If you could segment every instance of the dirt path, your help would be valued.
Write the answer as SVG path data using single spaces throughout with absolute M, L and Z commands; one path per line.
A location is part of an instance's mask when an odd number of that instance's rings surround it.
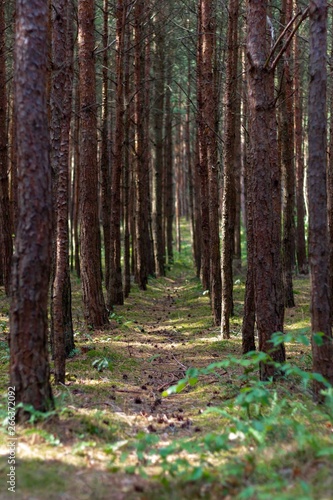
M 201 419 L 202 412 L 217 396 L 213 384 L 201 392 L 186 389 L 183 393 L 164 398 L 161 392 L 183 378 L 188 367 L 205 365 L 217 358 L 218 330 L 213 328 L 208 297 L 204 295 L 198 280 L 193 275 L 193 270 L 180 265 L 170 277 L 150 281 L 147 292 L 134 289 L 124 306 L 115 308 L 110 329 L 91 333 L 84 327 L 82 320 L 80 292 L 74 290 L 74 317 L 78 354 L 68 361 L 66 387 L 55 388 L 59 411 L 58 418 L 32 424 L 31 429 L 18 429 L 19 483 L 17 498 L 43 500 L 76 498 L 80 500 L 93 498 L 117 500 L 140 499 L 185 498 L 182 493 L 169 492 L 159 483 L 134 475 L 124 473 L 119 461 L 120 452 L 115 455 L 113 450 L 126 444 L 129 451 L 125 464 L 134 467 L 138 458 L 132 447 L 139 436 L 157 436 L 166 446 L 174 440 L 192 436 L 202 431 L 206 424 Z M 0 473 L 5 472 L 7 464 L 0 462 Z M 2 491 L 0 499 L 11 498 Z M 0 448 L 5 458 L 5 448 Z
M 184 377 L 187 369 L 192 366 L 200 366 L 213 361 L 219 355 L 207 345 L 207 336 L 210 339 L 218 334 L 217 329 L 210 327 L 211 321 L 208 300 L 203 294 L 200 286 L 193 276 L 183 273 L 174 279 L 166 278 L 152 283 L 153 289 L 130 298 L 123 309 L 124 316 L 134 314 L 135 319 L 130 322 L 128 331 L 122 340 L 122 347 L 126 350 L 129 357 L 136 361 L 137 365 L 130 370 L 125 370 L 121 375 L 121 383 L 113 384 L 112 393 L 115 409 L 130 415 L 135 429 L 162 434 L 169 431 L 183 435 L 193 431 L 193 411 L 198 414 L 198 402 L 185 394 L 164 398 L 161 393 Z M 207 397 L 201 403 L 204 407 L 208 402 Z M 194 426 L 196 432 L 200 428 Z

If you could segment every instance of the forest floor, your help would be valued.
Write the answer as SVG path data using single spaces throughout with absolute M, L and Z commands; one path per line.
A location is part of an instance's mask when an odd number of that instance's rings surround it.
M 309 346 L 293 342 L 287 344 L 288 363 L 303 370 L 303 374 L 266 386 L 256 381 L 257 370 L 254 374 L 236 362 L 241 358 L 241 324 L 245 278 L 242 274 L 235 278 L 235 315 L 232 320 L 232 335 L 230 340 L 221 340 L 219 328 L 213 327 L 208 298 L 194 274 L 189 247 L 185 246 L 165 278 L 151 279 L 146 292 L 141 292 L 135 287 L 123 306 L 117 306 L 111 316 L 110 328 L 99 331 L 88 331 L 83 320 L 79 281 L 73 277 L 73 303 L 76 350 L 68 361 L 66 386 L 53 387 L 57 408 L 55 412 L 41 419 L 37 412 L 32 411 L 29 425 L 17 427 L 16 497 L 20 499 L 46 499 L 175 500 L 203 498 L 208 499 L 333 499 L 333 407 L 328 405 L 320 408 L 311 402 L 310 386 L 305 387 L 304 375 L 311 371 L 311 352 Z M 7 491 L 8 457 L 8 438 L 5 419 L 7 405 L 6 396 L 8 384 L 8 302 L 3 293 L 0 297 L 0 336 L 1 418 L 3 422 L 0 437 L 0 499 L 12 498 L 12 493 Z M 309 329 L 309 282 L 307 278 L 297 278 L 295 282 L 297 307 L 286 312 L 286 330 L 307 337 Z M 199 377 L 194 370 L 187 384 L 179 384 L 189 368 L 201 369 L 211 363 L 231 359 L 229 366 L 218 366 Z M 166 397 L 163 392 L 177 383 L 182 392 L 175 392 Z

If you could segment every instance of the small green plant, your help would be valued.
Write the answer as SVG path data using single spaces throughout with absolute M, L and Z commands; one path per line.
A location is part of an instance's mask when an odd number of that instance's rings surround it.
M 81 353 L 81 350 L 79 348 L 75 348 L 72 350 L 71 351 L 68 356 L 68 358 L 73 358 Z
M 251 352 L 239 359 L 233 356 L 229 356 L 221 362 L 213 363 L 203 368 L 189 368 L 185 377 L 163 393 L 164 397 L 180 393 L 187 387 L 195 386 L 203 376 L 216 374 L 218 380 L 221 369 L 237 368 L 239 387 L 237 394 L 217 407 L 208 407 L 204 413 L 214 414 L 214 418 L 221 419 L 221 432 L 188 439 L 173 439 L 167 446 L 157 434 L 138 434 L 134 442 L 124 441 L 111 445 L 109 453 L 113 456 L 112 467 L 117 459 L 117 452 L 121 449 L 120 463 L 135 453 L 137 465 L 132 465 L 126 471 L 148 477 L 148 468 L 152 466 L 160 471 L 157 475 L 163 484 L 167 485 L 175 478 L 179 481 L 192 482 L 213 479 L 218 474 L 219 480 L 228 487 L 229 482 L 234 483 L 236 479 L 241 484 L 246 475 L 257 467 L 257 456 L 264 456 L 269 447 L 292 441 L 296 453 L 330 460 L 333 455 L 333 447 L 323 439 L 319 440 L 312 427 L 317 422 L 333 422 L 333 387 L 319 374 L 307 372 L 289 363 L 280 364 L 273 361 L 269 354 L 261 352 Z M 325 387 L 326 403 L 317 407 L 309 400 L 305 402 L 294 398 L 284 387 L 284 383 L 294 379 L 300 380 L 303 386 L 314 380 L 319 380 Z M 282 374 L 278 382 L 271 380 L 264 382 L 259 380 L 257 375 L 259 367 L 262 362 L 272 364 Z M 306 334 L 293 335 L 277 333 L 272 338 L 273 347 L 286 340 L 308 345 L 310 341 Z M 255 496 L 254 489 L 244 485 L 240 498 L 251 498 Z M 232 451 L 240 445 L 252 451 L 241 458 Z M 279 478 L 279 489 L 289 484 L 287 479 Z M 313 342 L 321 342 L 321 334 L 314 338 Z M 212 468 L 211 463 L 219 463 L 222 465 Z M 311 423 L 307 418 L 311 411 Z M 241 367 L 242 373 L 238 374 Z
M 0 361 L 4 362 L 8 362 L 10 358 L 10 351 L 8 343 L 4 341 L 0 341 Z
M 113 312 L 109 314 L 109 319 L 110 319 L 117 322 L 120 326 L 121 324 L 122 326 L 124 317 L 120 315 L 119 315 L 115 312 Z
M 101 372 L 109 368 L 109 360 L 105 357 L 101 358 L 99 358 L 95 359 L 92 363 L 92 366 L 97 369 L 97 371 Z
M 55 415 L 56 415 L 56 410 L 51 410 L 46 412 L 42 412 L 38 410 L 35 409 L 33 405 L 21 403 L 20 403 L 15 407 L 18 408 L 23 408 L 24 412 L 30 415 L 28 421 L 28 423 L 33 424 L 40 421 L 44 421 Z
M 7 332 L 8 324 L 6 321 L 0 321 L 0 330 L 2 333 L 6 333 Z
M 52 446 L 58 446 L 61 444 L 60 439 L 53 434 L 49 433 L 43 429 L 39 429 L 33 428 L 34 429 L 30 429 L 29 428 L 25 435 L 32 435 L 36 434 L 40 436 L 48 443 Z

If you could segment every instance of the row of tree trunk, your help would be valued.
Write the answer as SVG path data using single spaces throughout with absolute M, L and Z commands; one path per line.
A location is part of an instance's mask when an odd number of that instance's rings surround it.
M 192 221 L 194 261 L 205 291 L 209 290 L 214 324 L 220 325 L 224 339 L 230 336 L 230 318 L 233 313 L 233 261 L 240 262 L 241 204 L 247 233 L 247 274 L 243 329 L 243 352 L 255 349 L 255 324 L 258 332 L 259 349 L 270 353 L 274 361 L 285 361 L 284 345 L 272 351 L 270 341 L 272 333 L 283 330 L 284 308 L 294 306 L 292 279 L 293 271 L 307 272 L 304 220 L 304 101 L 300 88 L 304 77 L 297 31 L 309 13 L 310 20 L 309 147 L 308 176 L 309 222 L 309 259 L 312 283 L 312 332 L 324 332 L 323 345 L 313 344 L 314 368 L 332 381 L 331 307 L 332 269 L 328 243 L 333 231 L 327 219 L 326 160 L 326 39 L 327 7 L 323 0 L 317 0 L 305 11 L 296 10 L 291 0 L 282 1 L 280 24 L 286 27 L 276 35 L 267 0 L 248 0 L 245 51 L 241 50 L 239 0 L 231 0 L 222 17 L 215 0 L 198 0 L 196 14 L 184 22 L 173 1 L 159 7 L 143 1 L 118 0 L 113 8 L 104 0 L 102 10 L 97 12 L 94 0 L 78 0 L 77 16 L 71 0 L 45 0 L 17 1 L 15 14 L 14 91 L 3 92 L 0 101 L 0 211 L 1 257 L 0 276 L 11 299 L 11 383 L 17 388 L 19 400 L 44 410 L 52 406 L 47 349 L 47 297 L 51 282 L 51 342 L 57 384 L 65 382 L 65 359 L 74 348 L 71 312 L 70 258 L 81 280 L 85 322 L 94 330 L 108 325 L 109 312 L 130 293 L 132 275 L 141 290 L 146 289 L 150 275 L 163 276 L 173 261 L 173 225 L 175 219 L 177 251 L 181 251 L 181 216 L 187 215 Z M 6 89 L 7 56 L 5 9 L 0 3 L 0 80 Z M 259 373 L 263 380 L 276 376 L 273 365 L 263 364 Z M 183 22 L 181 48 L 171 33 Z M 226 50 L 217 35 L 220 29 L 226 40 Z M 78 36 L 74 45 L 74 21 L 77 17 Z M 15 234 L 15 253 L 12 259 L 12 235 Z M 227 33 L 221 28 L 227 16 Z M 102 36 L 98 45 L 97 24 Z M 320 385 L 315 386 L 318 399 Z M 107 292 L 104 298 L 103 281 Z

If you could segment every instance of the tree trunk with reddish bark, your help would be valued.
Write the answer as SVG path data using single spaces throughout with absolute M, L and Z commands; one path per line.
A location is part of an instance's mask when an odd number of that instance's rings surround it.
M 115 305 L 122 305 L 124 301 L 123 287 L 122 282 L 121 255 L 121 181 L 123 164 L 124 148 L 124 67 L 123 63 L 124 49 L 124 30 L 126 19 L 126 11 L 123 0 L 118 0 L 117 6 L 116 35 L 116 73 L 117 77 L 116 94 L 115 143 L 115 151 L 112 169 L 111 196 L 110 247 L 110 260 L 109 264 L 110 274 L 108 285 L 108 306 L 110 309 Z
M 283 362 L 285 358 L 284 344 L 272 350 L 270 340 L 273 333 L 283 330 L 284 305 L 282 289 L 281 240 L 280 230 L 281 224 L 281 183 L 277 150 L 277 132 L 274 90 L 274 70 L 267 62 L 270 51 L 271 41 L 267 33 L 267 0 L 249 0 L 247 14 L 248 103 L 249 107 L 249 129 L 251 153 L 251 176 L 248 187 L 251 191 L 253 203 L 253 256 L 254 292 L 259 343 L 259 350 L 270 353 L 274 361 Z M 260 364 L 260 379 L 265 380 L 276 375 L 275 367 L 268 364 Z
M 163 183 L 164 159 L 163 155 L 164 109 L 165 85 L 165 35 L 164 30 L 165 16 L 161 10 L 157 10 L 155 28 L 156 32 L 155 41 L 154 64 L 155 94 L 153 108 L 153 119 L 155 134 L 155 153 L 153 163 L 153 194 L 152 198 L 153 204 L 153 208 L 152 212 L 153 218 L 153 235 L 154 245 L 155 271 L 157 277 L 165 275 L 165 252 L 163 232 Z
M 229 5 L 229 16 L 227 42 L 228 55 L 227 60 L 227 70 L 225 94 L 226 103 L 225 124 L 224 169 L 224 174 L 222 216 L 222 306 L 221 333 L 224 338 L 230 338 L 230 317 L 233 311 L 233 268 L 234 242 L 234 235 L 236 204 L 235 174 L 236 152 L 236 116 L 237 94 L 237 76 L 238 54 L 238 15 L 239 5 L 238 0 L 230 0 Z
M 78 19 L 79 25 L 78 48 L 80 89 L 80 232 L 81 272 L 85 321 L 93 328 L 100 328 L 108 323 L 108 316 L 104 300 L 102 286 L 100 236 L 98 210 L 98 177 L 97 154 L 97 116 L 96 93 L 94 43 L 94 0 L 78 0 Z
M 326 162 L 327 134 L 326 92 L 327 86 L 326 54 L 327 46 L 327 0 L 310 0 L 310 71 L 309 104 L 308 112 L 309 120 L 308 136 L 309 144 L 308 185 L 309 215 L 309 257 L 311 280 L 311 328 L 313 333 L 320 333 L 324 335 L 320 344 L 312 339 L 313 371 L 321 374 L 333 385 L 333 356 L 331 302 L 331 295 L 329 285 L 329 256 L 327 222 Z M 320 401 L 324 398 L 320 392 L 324 384 L 314 381 L 314 398 Z
M 295 81 L 294 105 L 295 133 L 295 146 L 296 178 L 295 182 L 296 196 L 296 245 L 297 267 L 300 274 L 308 274 L 308 262 L 306 249 L 305 226 L 305 216 L 304 183 L 304 173 L 305 169 L 304 160 L 304 144 L 303 119 L 303 94 L 301 82 L 303 77 L 302 72 L 302 66 L 300 49 L 299 45 L 300 41 L 298 37 L 294 37 L 295 67 L 294 71 Z
M 8 160 L 8 150 L 7 117 L 6 60 L 5 18 L 4 13 L 4 2 L 1 2 L 0 7 L 0 81 L 1 85 L 0 102 L 0 249 L 1 268 L 6 295 L 9 295 L 10 291 L 11 265 L 13 252 L 11 213 L 9 195 Z
M 102 81 L 102 105 L 101 128 L 101 157 L 100 161 L 101 179 L 101 211 L 103 231 L 104 243 L 105 280 L 105 284 L 108 289 L 110 274 L 110 242 L 111 244 L 110 227 L 111 199 L 110 159 L 109 136 L 109 125 L 110 121 L 109 104 L 109 51 L 108 47 L 109 39 L 109 0 L 104 0 L 103 5 L 103 32 L 102 36 L 103 52 Z
M 18 183 L 18 220 L 13 267 L 11 312 L 10 319 L 10 385 L 15 387 L 16 404 L 22 403 L 32 405 L 36 410 L 46 412 L 54 407 L 49 375 L 48 346 L 47 339 L 48 331 L 47 308 L 51 263 L 52 201 L 47 107 L 48 29 L 48 0 L 18 0 L 16 16 L 15 59 L 15 94 Z M 22 421 L 28 417 L 21 407 L 17 413 L 17 418 Z
M 55 383 L 65 383 L 65 359 L 74 348 L 74 343 L 71 304 L 71 288 L 69 268 L 69 231 L 68 224 L 69 202 L 69 140 L 72 104 L 73 54 L 73 16 L 72 5 L 69 0 L 55 0 L 53 4 L 52 41 L 52 66 L 51 95 L 51 161 L 53 176 L 53 191 L 54 213 L 53 274 L 51 312 L 51 338 L 55 367 Z
M 167 66 L 165 106 L 165 125 L 164 158 L 163 200 L 164 218 L 164 236 L 166 245 L 168 265 L 173 264 L 173 232 L 174 210 L 174 197 L 173 174 L 173 139 L 172 135 L 173 123 L 171 99 L 172 68 L 170 58 L 167 61 Z
M 282 218 L 283 233 L 282 242 L 282 255 L 284 290 L 284 299 L 286 307 L 295 307 L 293 288 L 293 282 L 292 278 L 295 261 L 295 222 L 294 218 L 295 206 L 295 181 L 294 138 L 293 87 L 292 64 L 292 54 L 290 45 L 284 53 L 279 65 L 280 91 L 279 99 L 280 101 L 280 133 L 281 161 L 283 180 L 283 195 Z M 293 13 L 293 0 L 283 0 L 280 20 L 282 26 L 286 25 L 291 21 Z M 283 39 L 284 43 L 289 34 L 289 29 Z
M 150 250 L 147 246 L 149 239 L 149 171 L 147 162 L 146 141 L 145 133 L 146 133 L 145 101 L 146 93 L 144 85 L 146 73 L 146 50 L 144 34 L 145 16 L 144 0 L 138 0 L 134 7 L 134 30 L 135 52 L 135 72 L 134 76 L 135 84 L 135 142 L 136 166 L 135 177 L 136 195 L 135 218 L 135 248 L 136 262 L 135 277 L 140 289 L 145 290 L 147 286 L 149 270 L 149 266 Z

